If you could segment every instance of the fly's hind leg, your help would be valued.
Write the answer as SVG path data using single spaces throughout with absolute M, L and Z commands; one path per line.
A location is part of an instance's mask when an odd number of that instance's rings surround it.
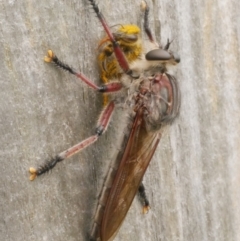
M 146 194 L 144 185 L 145 184 L 141 183 L 138 189 L 138 196 L 141 203 L 143 207 L 143 213 L 145 214 L 149 211 L 150 207 L 149 205 L 149 201 Z
M 47 172 L 55 167 L 57 163 L 58 163 L 68 158 L 84 149 L 98 140 L 98 139 L 106 130 L 110 121 L 114 108 L 114 103 L 112 100 L 103 110 L 100 116 L 95 133 L 95 134 L 89 137 L 81 142 L 57 155 L 53 158 L 47 161 L 42 165 L 40 167 L 36 168 L 31 167 L 29 170 L 30 174 L 30 178 L 29 178 L 32 182 L 36 177 L 41 175 Z

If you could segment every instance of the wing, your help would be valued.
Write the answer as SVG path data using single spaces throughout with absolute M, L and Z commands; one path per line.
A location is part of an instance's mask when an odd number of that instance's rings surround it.
M 120 164 L 115 177 L 105 208 L 101 226 L 101 241 L 106 241 L 114 237 L 125 217 L 128 211 L 135 196 L 144 174 L 146 170 L 158 144 L 161 136 L 160 132 L 147 132 L 146 127 L 142 114 L 137 113 L 134 120 L 133 124 L 125 150 L 121 158 Z

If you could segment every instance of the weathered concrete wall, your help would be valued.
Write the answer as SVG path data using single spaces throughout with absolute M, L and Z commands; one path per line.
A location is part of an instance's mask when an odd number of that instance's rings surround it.
M 96 44 L 103 31 L 86 0 L 52 1 L 13 1 L 0 1 L 1 44 L 0 49 L 1 64 L 0 89 L 0 208 L 0 239 L 6 241 L 50 240 L 76 241 L 86 240 L 86 233 L 90 230 L 94 203 L 102 182 L 102 176 L 113 151 L 120 126 L 120 114 L 114 118 L 115 124 L 110 125 L 109 132 L 94 145 L 78 155 L 57 166 L 51 173 L 32 182 L 28 182 L 28 167 L 40 165 L 43 160 L 56 154 L 92 134 L 96 120 L 101 109 L 101 96 L 93 92 L 73 77 L 43 62 L 43 58 L 49 48 L 53 49 L 62 59 L 83 72 L 97 83 L 99 82 L 96 66 Z M 203 241 L 207 240 L 228 241 L 240 241 L 239 227 L 240 223 L 240 113 L 239 50 L 240 36 L 239 1 L 156 0 L 148 2 L 152 10 L 151 25 L 159 37 L 161 25 L 161 42 L 166 44 L 167 38 L 174 39 L 172 49 L 181 55 L 181 63 L 176 70 L 176 76 L 180 83 L 182 95 L 182 104 L 180 117 L 170 129 L 163 139 L 145 176 L 145 183 L 151 204 L 151 210 L 146 216 L 142 215 L 139 203 L 135 200 L 125 221 L 115 240 L 181 241 Z M 119 1 L 105 0 L 98 3 L 111 25 L 122 23 L 134 23 L 141 24 L 140 1 Z

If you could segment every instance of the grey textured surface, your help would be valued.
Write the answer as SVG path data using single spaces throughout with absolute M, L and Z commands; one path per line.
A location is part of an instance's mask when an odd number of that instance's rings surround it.
M 101 96 L 93 92 L 73 77 L 43 62 L 43 58 L 49 48 L 53 49 L 61 58 L 99 83 L 95 59 L 97 42 L 102 34 L 102 29 L 86 0 L 43 1 L 0 1 L 0 42 L 1 73 L 0 80 L 0 159 L 1 163 L 0 176 L 0 240 L 9 241 L 50 241 L 55 240 L 84 241 L 89 230 L 96 200 L 104 173 L 115 147 L 115 141 L 121 128 L 121 115 L 116 115 L 107 133 L 93 146 L 76 156 L 60 164 L 49 174 L 39 178 L 33 182 L 28 181 L 28 167 L 40 165 L 45 160 L 92 134 L 96 120 L 101 109 Z M 239 1 L 156 0 L 148 1 L 152 11 L 150 24 L 159 37 L 161 25 L 161 42 L 166 44 L 167 38 L 174 39 L 172 49 L 180 54 L 182 60 L 175 73 L 181 85 L 182 105 L 180 117 L 170 129 L 163 139 L 145 176 L 145 183 L 151 204 L 151 211 L 143 217 L 139 203 L 135 200 L 126 219 L 115 240 L 148 241 L 214 241 L 240 241 L 240 187 L 240 94 L 239 54 L 240 32 Z M 105 0 L 99 2 L 99 6 L 111 24 L 128 23 L 141 24 L 140 1 L 119 1 Z

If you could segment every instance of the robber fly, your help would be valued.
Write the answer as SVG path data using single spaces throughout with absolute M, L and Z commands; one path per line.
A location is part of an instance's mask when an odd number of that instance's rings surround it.
M 179 113 L 180 103 L 180 95 L 177 81 L 174 76 L 167 73 L 167 66 L 175 65 L 180 62 L 180 58 L 175 54 L 169 50 L 170 42 L 168 41 L 165 47 L 161 47 L 155 42 L 149 27 L 148 18 L 149 9 L 146 2 L 142 2 L 142 8 L 144 11 L 144 31 L 147 36 L 147 41 L 142 41 L 140 34 L 140 28 L 134 25 L 121 25 L 116 31 L 112 32 L 105 19 L 94 0 L 89 0 L 90 3 L 105 31 L 107 35 L 99 42 L 99 50 L 98 61 L 103 85 L 99 86 L 89 79 L 83 74 L 76 71 L 63 62 L 50 50 L 45 58 L 45 62 L 51 62 L 79 78 L 95 91 L 105 94 L 104 101 L 104 108 L 99 118 L 95 134 L 72 147 L 62 152 L 36 169 L 30 167 L 30 180 L 34 180 L 38 176 L 52 169 L 58 163 L 84 149 L 98 140 L 99 137 L 106 131 L 115 107 L 121 106 L 130 115 L 128 127 L 123 136 L 122 149 L 117 153 L 115 162 L 109 169 L 101 193 L 100 193 L 92 230 L 90 234 L 90 240 L 103 241 L 112 240 L 115 236 L 123 221 L 128 211 L 135 196 L 138 191 L 141 197 L 144 212 L 148 211 L 149 205 L 142 182 L 143 176 L 156 149 L 160 140 L 162 134 L 166 126 L 172 123 Z M 111 92 L 116 94 L 111 96 Z

